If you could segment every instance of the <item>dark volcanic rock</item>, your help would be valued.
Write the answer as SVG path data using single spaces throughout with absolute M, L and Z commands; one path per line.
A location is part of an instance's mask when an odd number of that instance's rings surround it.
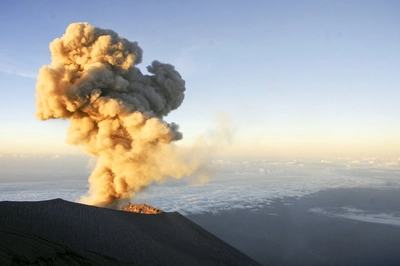
M 259 265 L 258 263 L 176 212 L 172 213 L 161 213 L 157 215 L 148 215 L 89 206 L 56 199 L 55 200 L 36 202 L 0 202 L 0 265 L 60 265 L 64 264 L 73 265 L 167 265 Z

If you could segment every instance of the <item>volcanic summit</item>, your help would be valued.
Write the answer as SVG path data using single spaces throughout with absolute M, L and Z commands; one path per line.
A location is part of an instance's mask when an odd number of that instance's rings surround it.
M 130 212 L 146 214 L 158 214 L 163 213 L 163 211 L 159 209 L 149 205 L 145 204 L 137 204 L 129 203 L 121 208 L 121 210 Z
M 176 212 L 163 212 L 156 215 L 149 215 L 97 207 L 70 202 L 60 199 L 46 201 L 30 202 L 14 202 L 8 201 L 0 202 L 0 265 L 155 265 L 261 265 L 255 261 L 210 233 L 193 222 Z

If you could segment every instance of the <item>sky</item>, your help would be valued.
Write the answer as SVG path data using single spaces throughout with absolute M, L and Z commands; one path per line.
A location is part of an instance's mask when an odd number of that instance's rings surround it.
M 0 154 L 82 154 L 81 148 L 68 146 L 65 141 L 69 120 L 38 121 L 35 117 L 35 85 L 39 68 L 52 62 L 48 44 L 63 35 L 69 24 L 77 22 L 87 22 L 96 27 L 111 29 L 130 41 L 137 41 L 144 52 L 143 61 L 138 67 L 146 74 L 146 67 L 154 60 L 174 65 L 186 82 L 185 100 L 179 108 L 168 115 L 164 120 L 179 124 L 184 137 L 180 145 L 190 145 L 202 136 L 210 136 L 221 126 L 218 117 L 229 123 L 230 136 L 225 136 L 227 144 L 221 145 L 218 153 L 225 156 L 308 157 L 370 156 L 400 158 L 400 106 L 398 102 L 400 94 L 400 18 L 400 3 L 396 1 L 146 1 L 81 1 L 0 1 L 0 8 L 0 83 L 3 101 L 0 107 Z

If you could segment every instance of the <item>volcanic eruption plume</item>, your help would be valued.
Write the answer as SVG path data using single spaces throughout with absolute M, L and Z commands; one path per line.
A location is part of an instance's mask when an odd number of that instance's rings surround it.
M 180 106 L 184 98 L 185 82 L 173 66 L 155 61 L 146 69 L 153 75 L 143 75 L 136 65 L 142 61 L 142 51 L 137 42 L 131 42 L 117 35 L 114 31 L 97 28 L 87 23 L 76 23 L 70 25 L 63 36 L 54 40 L 50 45 L 52 57 L 51 65 L 42 67 L 39 73 L 36 88 L 37 118 L 41 120 L 56 118 L 70 119 L 70 125 L 67 134 L 67 143 L 74 145 L 82 145 L 87 153 L 98 158 L 97 164 L 89 179 L 90 188 L 87 196 L 80 199 L 83 203 L 102 206 L 110 206 L 119 200 L 133 197 L 136 192 L 156 181 L 161 181 L 168 177 L 179 178 L 198 173 L 201 162 L 187 156 L 170 142 L 182 139 L 182 135 L 178 130 L 178 124 L 163 122 L 163 117 Z

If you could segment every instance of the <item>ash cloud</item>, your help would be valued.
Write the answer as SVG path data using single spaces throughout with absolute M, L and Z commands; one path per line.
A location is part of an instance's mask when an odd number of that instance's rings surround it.
M 100 29 L 87 23 L 76 23 L 70 25 L 63 36 L 54 40 L 50 45 L 52 60 L 51 65 L 41 67 L 36 86 L 37 110 L 36 117 L 41 120 L 61 118 L 71 120 L 67 135 L 67 143 L 74 145 L 82 145 L 87 153 L 98 158 L 97 164 L 89 179 L 90 187 L 88 194 L 80 199 L 83 203 L 101 206 L 111 206 L 122 200 L 133 197 L 138 191 L 156 181 L 161 181 L 169 177 L 176 178 L 192 175 L 206 175 L 201 158 L 195 158 L 191 151 L 178 148 L 171 143 L 182 138 L 177 124 L 164 122 L 163 117 L 180 106 L 184 98 L 185 82 L 172 65 L 154 61 L 147 68 L 150 75 L 143 75 L 136 65 L 142 61 L 142 51 L 137 42 L 131 42 L 111 30 Z

